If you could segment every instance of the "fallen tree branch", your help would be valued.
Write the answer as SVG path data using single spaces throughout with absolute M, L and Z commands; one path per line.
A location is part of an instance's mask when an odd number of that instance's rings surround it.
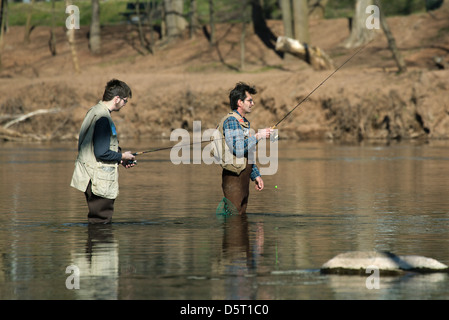
M 18 116 L 13 120 L 8 122 L 4 125 L 3 126 L 4 129 L 6 129 L 15 124 L 25 120 L 36 115 L 51 113 L 55 113 L 60 111 L 60 109 L 58 108 L 54 108 L 52 109 L 40 109 L 33 111 L 29 113 Z
M 23 134 L 13 130 L 7 129 L 0 127 L 0 140 L 9 141 L 21 142 L 28 141 L 39 141 L 43 140 L 41 136 L 28 134 Z
M 277 51 L 289 53 L 303 60 L 312 66 L 316 70 L 334 69 L 334 65 L 331 59 L 327 55 L 326 53 L 319 48 L 315 47 L 311 47 L 306 44 L 301 44 L 298 40 L 282 36 L 277 38 L 276 47 Z

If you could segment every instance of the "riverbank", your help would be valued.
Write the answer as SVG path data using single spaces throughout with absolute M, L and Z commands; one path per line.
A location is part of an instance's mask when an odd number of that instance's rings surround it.
M 249 117 L 253 128 L 272 126 L 322 82 L 332 71 L 316 71 L 304 62 L 290 56 L 282 57 L 271 49 L 267 48 L 251 28 L 247 30 L 245 68 L 240 71 L 240 25 L 219 25 L 217 29 L 217 46 L 211 47 L 200 29 L 193 39 L 186 38 L 170 43 L 158 43 L 153 54 L 143 55 L 134 25 L 102 27 L 102 55 L 92 56 L 88 48 L 87 27 L 76 31 L 77 50 L 81 73 L 75 74 L 64 28 L 57 29 L 57 56 L 52 56 L 48 47 L 49 28 L 39 26 L 31 33 L 31 44 L 23 45 L 23 27 L 12 27 L 5 37 L 2 61 L 3 69 L 0 73 L 0 113 L 2 117 L 0 140 L 75 140 L 82 120 L 87 110 L 100 99 L 105 83 L 112 78 L 119 78 L 127 82 L 133 90 L 133 97 L 126 109 L 114 116 L 121 138 L 169 138 L 172 130 L 179 128 L 192 129 L 194 121 L 201 121 L 202 130 L 215 127 L 217 121 L 228 109 L 228 91 L 239 81 L 249 82 L 257 86 L 256 109 Z M 388 22 L 409 69 L 399 76 L 385 37 L 380 30 L 375 40 L 334 75 L 279 126 L 280 137 L 300 140 L 329 139 L 344 141 L 357 141 L 363 139 L 449 139 L 449 108 L 446 97 L 449 86 L 449 70 L 436 67 L 433 57 L 439 56 L 448 61 L 449 26 L 448 11 L 444 8 L 431 13 L 389 18 Z M 330 55 L 337 67 L 347 60 L 358 49 L 344 49 L 341 44 L 349 35 L 346 19 L 314 20 L 310 22 L 312 45 L 320 48 Z M 269 21 L 269 27 L 275 35 L 283 35 L 281 21 Z M 6 122 L 16 119 L 21 114 L 29 117 L 4 128 Z M 41 109 L 55 111 L 36 115 L 32 113 Z

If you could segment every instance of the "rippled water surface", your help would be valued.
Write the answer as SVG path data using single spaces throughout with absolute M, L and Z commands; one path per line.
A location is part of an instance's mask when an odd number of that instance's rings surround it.
M 406 275 L 399 277 L 380 277 L 380 289 L 368 290 L 365 276 L 322 275 L 319 271 L 321 265 L 339 253 L 358 250 L 387 250 L 400 255 L 413 254 L 427 256 L 449 265 L 449 154 L 447 142 L 346 145 L 327 143 L 293 142 L 280 140 L 276 174 L 264 176 L 265 190 L 257 192 L 252 186 L 247 216 L 222 218 L 214 213 L 221 198 L 221 170 L 216 165 L 198 164 L 172 164 L 169 150 L 139 156 L 137 167 L 129 170 L 120 169 L 120 194 L 116 201 L 113 224 L 104 226 L 89 226 L 86 222 L 87 209 L 83 194 L 69 186 L 76 154 L 76 143 L 50 144 L 1 143 L 0 240 L 0 299 L 7 299 L 332 299 L 449 299 L 448 274 Z M 79 289 L 67 289 L 72 270 L 74 265 L 80 272 Z M 144 143 L 128 142 L 125 148 L 135 151 L 149 149 Z M 167 146 L 169 142 L 156 142 L 153 147 Z

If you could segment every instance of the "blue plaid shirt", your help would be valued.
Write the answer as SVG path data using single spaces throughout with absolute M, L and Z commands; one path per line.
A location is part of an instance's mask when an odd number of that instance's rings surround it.
M 258 141 L 255 136 L 245 138 L 245 134 L 237 119 L 234 117 L 229 117 L 224 121 L 223 126 L 223 131 L 225 135 L 225 140 L 228 146 L 232 151 L 233 154 L 238 157 L 247 156 L 249 152 L 254 152 Z M 256 164 L 252 164 L 251 180 L 254 181 L 260 174 L 259 170 Z M 242 117 L 248 124 L 248 131 L 250 128 L 250 124 L 247 119 Z M 235 109 L 234 111 L 238 113 Z M 231 133 L 227 135 L 227 133 Z

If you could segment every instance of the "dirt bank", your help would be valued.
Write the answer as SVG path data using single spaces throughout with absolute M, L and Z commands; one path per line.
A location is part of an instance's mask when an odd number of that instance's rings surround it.
M 106 82 L 113 77 L 127 81 L 133 91 L 131 103 L 121 112 L 113 115 L 121 138 L 169 137 L 172 130 L 178 128 L 192 129 L 193 121 L 201 121 L 202 130 L 215 127 L 217 121 L 228 109 L 228 92 L 238 80 L 254 84 L 260 91 L 255 97 L 257 108 L 249 117 L 254 129 L 273 125 L 327 77 L 331 71 L 315 71 L 305 63 L 290 56 L 283 58 L 269 48 L 249 29 L 246 42 L 245 70 L 239 71 L 241 25 L 219 25 L 217 32 L 218 45 L 210 47 L 204 35 L 199 29 L 194 39 L 185 38 L 173 43 L 159 43 L 154 54 L 143 55 L 133 26 L 103 26 L 102 33 L 102 55 L 92 56 L 88 51 L 87 28 L 77 30 L 77 46 L 81 70 L 80 74 L 75 74 L 63 27 L 57 30 L 57 56 L 51 56 L 48 46 L 49 28 L 37 27 L 32 31 L 30 44 L 23 45 L 23 28 L 13 27 L 6 35 L 0 77 L 0 140 L 42 139 L 76 139 L 80 124 L 87 109 L 100 99 Z M 333 76 L 278 127 L 282 138 L 354 140 L 365 139 L 449 139 L 449 106 L 447 96 L 449 85 L 449 70 L 436 67 L 433 57 L 439 56 L 449 63 L 449 13 L 447 9 L 441 9 L 432 13 L 387 19 L 408 67 L 408 72 L 398 75 L 385 37 L 380 31 L 374 41 Z M 326 51 L 338 66 L 354 53 L 356 49 L 345 49 L 340 45 L 349 35 L 346 19 L 310 21 L 312 44 Z M 35 115 L 4 128 L 7 122 L 39 109 L 47 109 L 55 112 Z M 275 35 L 282 35 L 282 22 L 269 20 L 269 26 Z

